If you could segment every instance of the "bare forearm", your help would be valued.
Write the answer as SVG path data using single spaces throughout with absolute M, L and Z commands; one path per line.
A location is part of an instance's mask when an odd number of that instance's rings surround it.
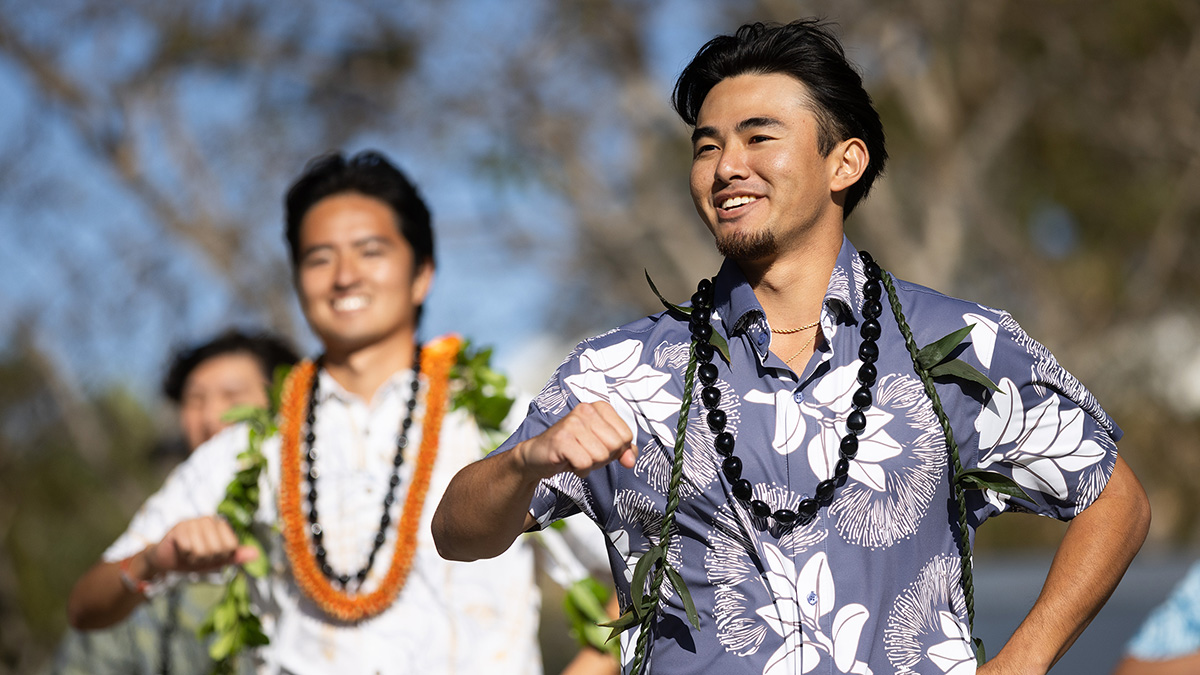
M 74 586 L 68 601 L 68 621 L 75 629 L 90 630 L 109 627 L 123 620 L 146 599 L 142 594 L 132 591 L 122 581 L 118 563 L 99 562 L 87 571 Z M 129 560 L 129 575 L 134 580 L 150 580 L 154 575 L 146 560 L 145 551 L 141 551 Z
M 527 520 L 529 508 L 539 477 L 524 470 L 513 450 L 490 457 L 465 467 L 453 478 L 435 512 L 432 523 L 432 532 L 439 554 L 450 560 L 470 561 L 494 557 L 504 552 L 530 524 Z
M 980 670 L 980 674 L 1019 673 L 1045 673 L 1068 649 L 1099 611 L 1117 585 L 1145 538 L 1150 519 L 1149 506 L 1141 486 L 1123 461 L 1119 459 L 1109 484 L 1099 498 L 1072 521 L 1054 559 L 1042 591 L 1030 612 L 1002 650 Z
M 467 561 L 496 556 L 504 552 L 519 535 L 534 523 L 527 512 L 539 480 L 569 470 L 581 477 L 617 459 L 627 468 L 632 468 L 636 459 L 632 433 L 608 402 L 578 403 L 563 417 L 539 435 L 519 443 L 509 451 L 497 454 L 465 467 L 452 480 L 434 515 L 431 531 L 439 552 L 445 559 Z

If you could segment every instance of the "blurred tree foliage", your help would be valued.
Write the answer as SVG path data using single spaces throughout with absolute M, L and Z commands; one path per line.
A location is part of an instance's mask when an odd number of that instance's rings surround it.
M 160 475 L 145 462 L 158 427 L 130 396 L 91 385 L 92 375 L 62 352 L 115 341 L 151 321 L 167 336 L 190 309 L 217 301 L 229 316 L 248 316 L 298 332 L 278 229 L 278 196 L 305 159 L 330 148 L 381 143 L 416 148 L 427 163 L 452 166 L 495 207 L 477 229 L 503 233 L 514 266 L 530 265 L 546 231 L 500 196 L 536 201 L 570 233 L 571 251 L 543 269 L 558 297 L 543 328 L 565 337 L 596 331 L 657 308 L 640 272 L 648 268 L 667 297 L 678 298 L 719 263 L 686 195 L 687 132 L 667 105 L 672 78 L 705 39 L 747 20 L 791 20 L 801 12 L 834 19 L 885 120 L 892 160 L 886 177 L 847 225 L 852 237 L 901 277 L 1009 310 L 1093 390 L 1127 431 L 1122 450 L 1149 488 L 1155 508 L 1154 539 L 1194 543 L 1200 530 L 1200 361 L 1196 222 L 1200 211 L 1200 6 L 1192 0 L 1006 0 L 966 3 L 949 0 L 680 1 L 618 0 L 408 3 L 233 0 L 170 4 L 145 0 L 69 0 L 40 4 L 0 0 L 0 81 L 17 83 L 0 131 L 0 219 L 9 244 L 24 248 L 61 287 L 52 304 L 9 317 L 0 382 L 0 637 L 0 671 L 21 672 L 44 658 L 62 624 L 63 599 L 70 584 L 120 528 Z M 1056 525 L 1016 518 L 988 525 L 986 546 L 1053 542 Z M 90 236 L 77 221 L 101 214 L 137 226 Z M 124 289 L 117 296 L 97 294 L 95 260 L 103 259 L 105 280 Z M 99 191 L 76 180 L 79 171 L 92 175 Z

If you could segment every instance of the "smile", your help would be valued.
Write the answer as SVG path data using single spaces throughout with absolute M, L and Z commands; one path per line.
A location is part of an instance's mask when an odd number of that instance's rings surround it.
M 345 312 L 356 311 L 365 308 L 369 303 L 369 299 L 365 296 L 357 295 L 333 299 L 335 300 L 331 303 L 334 310 L 340 312 Z
M 744 195 L 745 196 L 731 197 L 726 199 L 721 203 L 720 208 L 726 210 L 731 210 L 756 201 L 758 198 L 754 196 Z

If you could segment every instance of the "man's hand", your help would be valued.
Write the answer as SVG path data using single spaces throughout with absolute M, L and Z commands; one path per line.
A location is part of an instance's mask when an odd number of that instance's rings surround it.
M 258 549 L 248 546 L 240 546 L 236 535 L 225 520 L 216 516 L 207 516 L 181 522 L 173 527 L 159 543 L 145 550 L 145 560 L 150 576 L 169 571 L 188 572 L 204 572 L 217 570 L 232 564 L 241 564 L 258 558 Z
M 517 446 L 513 451 L 526 470 L 539 480 L 569 470 L 581 478 L 617 459 L 625 468 L 633 468 L 638 452 L 633 443 L 633 433 L 608 402 L 600 401 L 593 403 L 580 403 L 564 417 L 540 435 Z
M 504 552 L 520 534 L 536 524 L 528 512 L 539 480 L 568 470 L 581 477 L 616 460 L 627 468 L 633 468 L 637 453 L 633 440 L 633 432 L 607 402 L 579 403 L 565 416 L 540 434 L 517 445 L 510 451 L 494 455 L 464 467 L 450 483 L 434 515 L 431 530 L 439 553 L 446 559 L 464 561 L 494 557 Z
M 171 528 L 159 543 L 149 546 L 122 562 L 99 562 L 87 571 L 75 585 L 68 602 L 68 621 L 77 629 L 106 628 L 126 618 L 145 598 L 141 591 L 129 586 L 157 580 L 164 572 L 204 572 L 217 570 L 229 565 L 249 562 L 258 556 L 257 548 L 240 546 L 229 524 L 215 515 L 184 521 Z

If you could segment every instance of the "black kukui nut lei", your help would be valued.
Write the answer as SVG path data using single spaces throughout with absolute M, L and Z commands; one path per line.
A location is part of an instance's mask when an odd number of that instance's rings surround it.
M 731 484 L 731 492 L 757 517 L 765 520 L 770 517 L 783 526 L 808 524 L 814 519 L 821 506 L 831 504 L 836 488 L 848 475 L 850 461 L 857 455 L 859 444 L 858 436 L 866 429 L 866 410 L 874 403 L 871 388 L 877 377 L 876 362 L 879 356 L 877 341 L 882 332 L 878 319 L 882 312 L 882 272 L 867 252 L 859 251 L 866 277 L 863 287 L 864 303 L 862 309 L 864 320 L 860 326 L 861 343 L 857 354 L 862 362 L 857 377 L 859 385 L 852 398 L 854 407 L 846 421 L 847 431 L 839 445 L 839 458 L 835 467 L 834 476 L 819 483 L 812 497 L 802 500 L 795 511 L 784 508 L 774 510 L 764 501 L 754 498 L 753 484 L 742 476 L 744 464 L 733 452 L 736 444 L 733 434 L 725 430 L 728 415 L 719 408 L 721 393 L 716 384 L 719 372 L 717 366 L 712 363 L 714 348 L 708 341 L 712 331 L 710 323 L 713 304 L 713 286 L 710 280 L 702 278 L 692 299 L 692 310 L 689 325 L 700 364 L 697 371 L 702 388 L 700 398 L 707 411 L 707 425 L 715 433 L 714 448 L 723 459 L 722 471 Z
M 318 454 L 313 446 L 315 442 L 315 411 L 319 390 L 319 377 L 313 377 L 306 413 L 307 432 L 305 437 L 307 469 L 304 473 L 308 489 L 307 498 L 309 505 L 308 517 L 311 537 L 314 545 L 316 561 L 323 574 L 332 582 L 337 582 L 344 590 L 353 578 L 359 587 L 364 583 L 379 551 L 386 539 L 386 531 L 391 522 L 390 509 L 396 500 L 396 491 L 400 481 L 399 472 L 403 462 L 403 453 L 408 444 L 408 433 L 413 423 L 413 413 L 416 407 L 419 389 L 420 345 L 417 345 L 414 355 L 413 378 L 411 385 L 411 396 L 406 403 L 406 413 L 396 440 L 396 448 L 388 491 L 383 500 L 383 514 L 380 520 L 380 526 L 365 566 L 354 575 L 337 574 L 326 560 L 327 552 L 323 545 L 323 529 L 319 522 L 316 501 L 318 493 L 316 483 L 319 473 L 315 467 Z

